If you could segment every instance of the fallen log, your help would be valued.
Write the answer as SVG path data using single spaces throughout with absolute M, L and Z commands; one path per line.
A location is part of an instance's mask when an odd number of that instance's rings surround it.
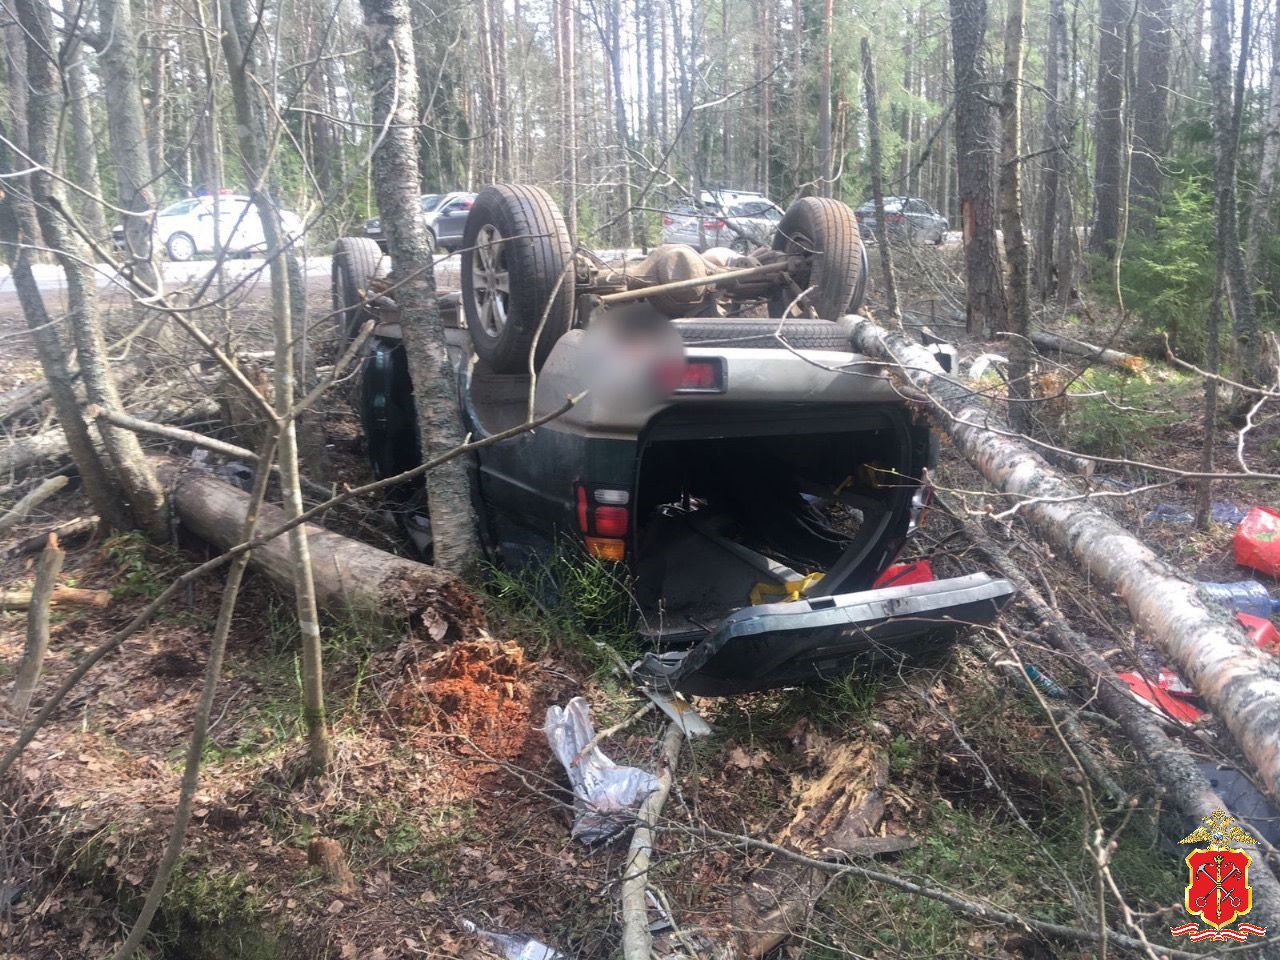
M 68 586 L 57 586 L 52 588 L 47 601 L 52 606 L 85 606 L 97 608 L 104 608 L 110 605 L 112 598 L 110 591 L 106 590 L 77 588 Z M 33 590 L 29 589 L 0 590 L 0 609 L 27 609 L 31 603 L 33 596 Z
M 42 549 L 49 535 L 55 535 L 63 545 L 96 532 L 101 520 L 96 516 L 78 517 L 58 525 L 53 528 L 31 536 L 17 542 L 0 553 L 0 560 L 29 553 Z
M 1099 362 L 1131 374 L 1139 373 L 1145 366 L 1145 359 L 1133 354 L 1109 348 L 1102 347 L 1083 341 L 1044 331 L 1034 331 L 1027 335 L 1033 344 L 1041 348 L 1084 358 L 1092 362 Z
M 21 471 L 37 463 L 64 458 L 70 454 L 64 431 L 59 425 L 30 436 L 18 439 L 0 449 L 0 475 Z M 142 413 L 141 417 L 147 421 L 171 422 L 193 419 L 202 420 L 220 416 L 220 409 L 214 399 L 203 397 L 189 401 L 171 398 L 158 401 L 155 408 Z
M 482 621 L 477 604 L 464 585 L 450 572 L 388 553 L 313 524 L 306 524 L 317 602 L 322 609 L 335 614 L 350 612 L 387 621 L 401 621 L 424 615 L 431 623 L 459 629 Z M 237 545 L 250 495 L 210 475 L 184 467 L 171 459 L 153 458 L 159 477 L 171 488 L 171 502 L 181 524 L 191 533 L 222 551 Z M 287 537 L 278 537 L 252 549 L 251 565 L 285 590 L 293 590 L 292 561 Z M 268 531 L 287 522 L 284 511 L 272 504 L 262 504 L 258 528 Z
M 56 494 L 68 484 L 68 478 L 64 476 L 56 476 L 43 481 L 36 488 L 25 495 L 9 510 L 0 517 L 0 536 L 5 535 L 11 528 L 29 515 L 40 503 Z
M 37 574 L 28 608 L 27 634 L 24 654 L 10 698 L 10 711 L 21 719 L 26 712 L 40 675 L 49 644 L 49 607 L 66 554 L 59 546 L 55 535 L 50 534 L 38 565 Z
M 1006 551 L 973 522 L 947 507 L 944 500 L 943 505 L 955 516 L 971 541 L 1019 591 L 1019 602 L 1026 603 L 1040 621 L 1051 644 L 1087 676 L 1092 693 L 1106 715 L 1115 720 L 1131 743 L 1148 762 L 1154 778 L 1186 821 L 1178 832 L 1185 835 L 1204 818 L 1217 811 L 1234 812 L 1202 773 L 1195 758 L 1179 743 L 1168 736 L 1155 716 L 1130 696 L 1128 687 L 1116 677 L 1114 668 L 1085 636 L 1075 629 L 1059 609 L 1048 602 Z M 1250 872 L 1254 891 L 1253 915 L 1264 927 L 1280 927 L 1280 885 L 1267 858 L 1256 858 Z M 1236 816 L 1248 830 L 1249 824 L 1245 816 Z
M 981 397 L 943 372 L 929 351 L 900 334 L 861 318 L 851 328 L 853 347 L 865 355 L 895 365 L 897 374 L 927 395 L 939 422 L 965 457 L 999 490 L 1019 497 L 1018 512 L 1055 547 L 1073 556 L 1099 587 L 1122 597 L 1136 625 L 1148 634 L 1164 654 L 1193 685 L 1230 732 L 1274 799 L 1280 797 L 1280 664 L 1250 643 L 1228 613 L 1202 599 L 1195 584 L 1097 507 L 1022 440 L 998 428 L 1001 421 Z

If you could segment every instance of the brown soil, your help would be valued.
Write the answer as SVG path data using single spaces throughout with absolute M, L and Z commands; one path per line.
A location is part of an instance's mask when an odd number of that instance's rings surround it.
M 448 734 L 458 739 L 457 749 L 462 753 L 509 760 L 519 756 L 530 734 L 531 688 L 526 678 L 530 668 L 519 645 L 487 640 L 460 643 L 438 653 L 411 671 L 388 700 L 393 715 L 402 724 L 419 726 L 425 732 Z

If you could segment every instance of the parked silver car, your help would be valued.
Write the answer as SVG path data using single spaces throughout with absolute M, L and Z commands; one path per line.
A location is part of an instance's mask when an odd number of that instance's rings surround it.
M 895 239 L 904 239 L 911 243 L 925 243 L 942 244 L 949 229 L 949 221 L 924 200 L 919 198 L 897 196 L 884 198 L 885 220 L 890 236 Z M 877 222 L 874 201 L 869 200 L 855 211 L 864 240 L 874 240 Z
M 700 251 L 715 247 L 726 247 L 743 254 L 758 246 L 767 246 L 771 243 L 774 231 L 783 216 L 783 210 L 762 194 L 742 191 L 717 190 L 702 192 L 700 202 L 685 200 L 663 214 L 661 242 L 686 244 Z
M 426 194 L 419 198 L 422 220 L 427 232 L 427 240 L 431 250 L 442 249 L 452 251 L 460 245 L 466 220 L 476 195 L 470 192 L 456 191 L 443 194 Z M 385 253 L 386 245 L 380 219 L 376 217 L 366 221 L 365 235 L 377 243 Z

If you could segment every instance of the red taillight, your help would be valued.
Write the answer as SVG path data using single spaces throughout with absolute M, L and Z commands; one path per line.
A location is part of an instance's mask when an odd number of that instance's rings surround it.
M 603 539 L 619 541 L 628 534 L 630 525 L 629 490 L 604 487 L 590 487 L 586 484 L 576 483 L 575 488 L 576 518 L 579 530 L 587 541 Z
M 674 224 L 674 220 L 670 215 L 663 215 L 661 222 L 664 227 L 668 227 Z
M 603 537 L 618 538 L 625 536 L 629 528 L 629 510 L 625 507 L 610 507 L 600 506 L 594 510 L 595 532 Z
M 718 219 L 705 221 L 705 229 L 712 231 L 719 231 L 725 228 L 725 221 Z
M 720 357 L 688 358 L 675 393 L 721 393 L 725 391 L 726 376 L 724 359 Z

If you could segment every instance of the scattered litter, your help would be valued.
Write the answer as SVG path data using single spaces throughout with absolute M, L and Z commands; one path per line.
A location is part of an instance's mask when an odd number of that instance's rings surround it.
M 1241 523 L 1247 514 L 1245 510 L 1231 501 L 1213 501 L 1211 505 L 1211 518 L 1216 522 L 1235 526 Z
M 1195 691 L 1176 670 L 1166 667 L 1161 667 L 1157 676 L 1157 685 L 1171 694 L 1184 697 L 1195 697 Z
M 1157 685 L 1153 685 L 1144 678 L 1134 673 L 1118 673 L 1118 678 L 1126 683 L 1134 697 L 1141 703 L 1162 719 L 1171 720 L 1181 725 L 1188 726 L 1192 725 L 1205 716 L 1205 712 L 1173 695 Z
M 990 353 L 985 353 L 975 358 L 971 365 L 969 375 L 970 379 L 974 381 L 980 380 L 989 367 L 993 364 L 1008 364 L 1008 358 L 1002 355 Z
M 1202 594 L 1234 612 L 1251 614 L 1251 616 L 1267 619 L 1280 612 L 1280 599 L 1273 599 L 1264 585 L 1252 580 L 1227 583 L 1199 582 L 1199 586 Z
M 1165 502 L 1155 504 L 1154 508 L 1146 514 L 1144 520 L 1148 522 L 1159 522 L 1181 524 L 1188 524 L 1193 522 L 1195 518 L 1193 513 L 1177 504 Z M 1215 522 L 1234 526 L 1239 524 L 1246 515 L 1244 510 L 1230 501 L 1218 500 L 1211 503 L 1210 512 L 1211 519 Z
M 935 577 L 931 562 L 927 560 L 920 560 L 911 562 L 899 563 L 890 566 L 880 575 L 872 585 L 872 589 L 896 586 L 903 586 L 934 581 Z
M 1248 512 L 1238 526 L 1234 539 L 1235 560 L 1237 564 L 1255 569 L 1270 576 L 1280 577 L 1280 511 L 1269 507 L 1254 506 Z
M 1194 515 L 1175 504 L 1167 503 L 1158 503 L 1143 519 L 1148 522 L 1160 522 L 1184 524 L 1193 522 Z
M 713 732 L 713 728 L 694 708 L 683 696 L 677 693 L 670 697 L 653 689 L 642 688 L 641 692 L 647 697 L 670 719 L 677 724 L 686 739 L 709 735 Z
M 1246 613 L 1236 613 L 1236 618 L 1255 645 L 1273 654 L 1280 653 L 1280 632 L 1270 619 L 1260 617 Z
M 583 697 L 575 697 L 563 708 L 554 705 L 548 708 L 544 730 L 549 744 L 565 769 L 574 790 L 576 813 L 572 836 L 589 845 L 610 840 L 626 829 L 633 820 L 633 813 L 643 800 L 658 787 L 657 779 L 649 772 L 633 767 L 618 766 L 594 744 L 595 730 L 590 718 L 590 706 Z
M 1058 684 L 1050 677 L 1034 665 L 1028 663 L 1024 665 L 1024 671 L 1029 679 L 1046 694 L 1057 699 L 1068 699 L 1068 692 Z
M 522 934 L 513 934 L 484 930 L 464 918 L 461 925 L 469 932 L 489 942 L 508 960 L 569 960 L 565 955 L 530 936 Z
M 1211 761 L 1202 761 L 1196 764 L 1233 816 L 1244 823 L 1248 830 L 1261 834 L 1272 846 L 1280 844 L 1280 813 L 1250 781 L 1247 776 L 1230 767 L 1222 767 Z

